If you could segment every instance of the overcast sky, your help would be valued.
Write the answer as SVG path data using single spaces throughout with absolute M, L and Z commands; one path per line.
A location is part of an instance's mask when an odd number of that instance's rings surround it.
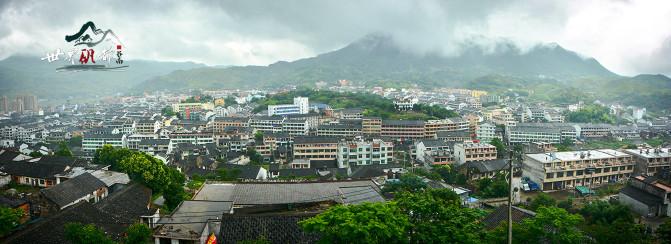
M 74 1 L 0 0 L 0 60 L 14 54 L 27 54 L 42 55 L 58 47 L 67 47 L 63 36 L 76 32 L 82 24 L 90 20 L 100 29 L 112 29 L 121 39 L 126 47 L 125 58 L 184 61 L 188 60 L 213 65 L 265 65 L 281 60 L 291 61 L 340 48 L 370 33 L 388 33 L 404 49 L 420 53 L 440 52 L 446 55 L 459 54 L 459 44 L 467 41 L 479 43 L 486 46 L 501 40 L 511 40 L 525 51 L 539 43 L 557 43 L 565 48 L 597 59 L 606 67 L 619 74 L 660 73 L 671 75 L 671 1 L 584 0 L 492 1 L 395 1 L 384 0 L 284 1 L 276 0 L 256 1 L 252 0 L 232 1 Z

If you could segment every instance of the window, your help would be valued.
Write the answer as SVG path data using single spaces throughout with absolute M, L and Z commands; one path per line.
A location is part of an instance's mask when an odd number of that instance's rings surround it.
M 546 176 L 546 178 L 553 178 L 554 177 L 554 173 L 547 173 Z
M 40 181 L 39 181 L 41 185 L 44 185 L 44 179 L 40 179 Z

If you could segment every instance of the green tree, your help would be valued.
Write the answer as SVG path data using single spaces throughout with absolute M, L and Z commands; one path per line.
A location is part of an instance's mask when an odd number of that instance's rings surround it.
M 112 244 L 114 243 L 102 230 L 98 229 L 95 225 L 91 224 L 83 225 L 80 223 L 67 223 L 64 227 L 65 236 L 67 240 L 74 244 Z
M 401 175 L 398 182 L 391 182 L 386 184 L 382 190 L 384 192 L 399 192 L 404 191 L 413 192 L 417 192 L 427 188 L 427 183 L 420 177 L 413 174 L 407 173 L 402 175 Z
M 255 140 L 259 142 L 262 142 L 263 140 L 263 135 L 264 137 L 263 131 L 260 131 L 260 130 L 256 132 L 254 136 Z
M 320 243 L 403 243 L 407 242 L 405 231 L 409 224 L 408 217 L 397 207 L 395 203 L 361 203 L 363 204 L 343 205 L 337 205 L 330 208 L 324 212 L 312 218 L 299 222 L 303 229 L 309 232 L 317 232 L 321 235 Z
M 430 189 L 417 193 L 402 192 L 398 194 L 395 200 L 400 208 L 408 217 L 410 224 L 405 232 L 410 238 L 410 243 L 480 243 L 482 231 L 482 226 L 479 221 L 482 216 L 481 212 L 477 210 L 468 208 L 462 208 L 460 198 L 452 190 L 446 189 L 434 190 L 436 189 Z
M 491 178 L 485 178 L 478 181 L 478 195 L 485 198 L 493 198 L 504 197 L 508 196 L 509 192 L 509 187 L 506 178 L 505 174 L 497 174 L 494 178 L 490 179 Z
M 618 203 L 611 203 L 604 201 L 598 201 L 587 204 L 579 211 L 587 220 L 583 229 L 599 243 L 632 243 L 645 241 L 647 239 L 644 233 L 645 229 L 642 225 L 636 224 L 632 215 L 628 207 Z
M 165 200 L 165 204 L 168 209 L 168 210 L 172 210 L 176 208 L 182 201 L 186 199 L 187 195 L 185 191 L 183 186 L 179 184 L 173 183 L 168 186 L 164 191 L 164 192 L 163 196 Z
M 0 207 L 0 236 L 4 236 L 18 226 L 20 220 L 25 214 L 23 210 L 19 209 L 15 209 L 4 207 Z
M 577 227 L 583 222 L 583 218 L 577 214 L 570 214 L 564 209 L 553 207 L 540 207 L 533 218 L 523 220 L 520 227 L 515 229 L 518 233 L 512 233 L 517 243 L 582 243 L 587 240 L 585 234 Z
M 668 218 L 664 223 L 660 225 L 656 231 L 656 236 L 660 243 L 669 244 L 671 243 L 671 218 Z
M 502 142 L 500 138 L 493 138 L 490 143 L 492 145 L 496 147 L 497 151 L 497 158 L 503 158 L 507 157 L 508 153 L 507 152 L 507 146 Z
M 557 207 L 564 209 L 568 211 L 571 211 L 573 208 L 573 199 L 570 197 L 565 200 L 561 201 L 557 203 Z
M 540 192 L 531 202 L 529 206 L 530 209 L 534 211 L 538 210 L 541 207 L 554 207 L 556 204 L 556 200 L 546 193 Z
M 94 153 L 93 163 L 96 164 L 110 165 L 112 170 L 120 170 L 119 163 L 124 159 L 136 153 L 126 148 L 115 148 L 111 145 L 107 144 L 101 148 L 96 150 L 95 155 Z
M 138 244 L 147 243 L 151 240 L 152 234 L 152 230 L 146 224 L 137 222 L 133 224 L 128 227 L 126 231 L 127 235 L 125 242 L 127 244 Z
M 167 106 L 165 107 L 161 110 L 161 114 L 166 117 L 171 117 L 176 115 L 176 114 L 173 110 L 171 106 Z
M 58 146 L 58 150 L 54 153 L 57 157 L 58 156 L 72 157 L 73 155 L 69 148 L 68 147 L 67 143 L 65 141 L 61 141 Z
M 247 155 L 250 159 L 250 164 L 253 165 L 259 165 L 263 163 L 263 156 L 254 149 L 248 149 L 246 152 L 246 157 Z

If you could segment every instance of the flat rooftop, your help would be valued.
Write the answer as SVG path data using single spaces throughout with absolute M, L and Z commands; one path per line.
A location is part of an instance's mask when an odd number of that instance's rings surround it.
M 662 148 L 661 151 L 657 151 L 654 149 L 625 149 L 626 153 L 640 157 L 647 158 L 662 158 L 671 157 L 671 153 L 669 152 L 671 148 Z
M 628 154 L 618 151 L 610 149 L 599 149 L 597 150 L 574 151 L 562 152 L 545 153 L 531 154 L 526 154 L 526 156 L 540 162 L 572 161 L 581 160 L 581 154 L 581 152 L 584 156 L 582 160 L 595 159 L 606 159 L 625 156 L 628 156 Z

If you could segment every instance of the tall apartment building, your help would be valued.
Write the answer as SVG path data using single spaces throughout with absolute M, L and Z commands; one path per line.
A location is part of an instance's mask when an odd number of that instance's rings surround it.
M 0 113 L 6 113 L 10 112 L 10 103 L 7 97 L 8 96 L 1 96 L 0 99 Z
M 382 120 L 381 136 L 390 138 L 398 140 L 407 140 L 420 139 L 425 137 L 425 121 L 405 120 Z
M 669 169 L 671 166 L 671 148 L 656 148 L 654 149 L 625 149 L 624 152 L 633 156 L 636 163 L 636 168 L 635 172 L 637 175 L 641 174 L 650 176 L 654 176 L 663 169 Z
M 270 105 L 268 107 L 268 116 L 279 115 L 305 114 L 309 113 L 309 99 L 306 97 L 296 97 L 293 99 L 294 103 L 292 104 Z
M 338 145 L 340 141 L 338 138 L 330 137 L 295 137 L 293 147 L 293 158 L 296 159 L 322 160 L 337 160 L 338 149 Z
M 338 167 L 343 168 L 356 165 L 387 164 L 393 162 L 393 143 L 384 141 L 379 139 L 374 139 L 372 140 L 363 141 L 340 142 L 338 145 L 337 153 Z
M 480 161 L 493 160 L 497 158 L 497 152 L 496 147 L 492 145 L 487 143 L 475 142 L 465 142 L 463 143 L 458 143 L 454 145 L 454 149 L 453 153 L 457 163 L 461 165 L 468 162 L 475 161 Z
M 592 187 L 612 182 L 622 181 L 628 179 L 632 174 L 634 170 L 634 163 L 633 156 L 622 152 L 610 149 L 601 149 L 599 150 L 577 151 L 531 154 L 525 154 L 523 162 L 523 176 L 528 177 L 533 181 L 538 183 L 543 191 L 569 189 L 579 186 L 587 186 Z
M 38 109 L 38 105 L 37 96 L 31 95 L 26 95 L 22 97 L 23 101 L 23 109 L 26 110 L 30 110 L 34 112 L 36 112 L 40 109 Z

